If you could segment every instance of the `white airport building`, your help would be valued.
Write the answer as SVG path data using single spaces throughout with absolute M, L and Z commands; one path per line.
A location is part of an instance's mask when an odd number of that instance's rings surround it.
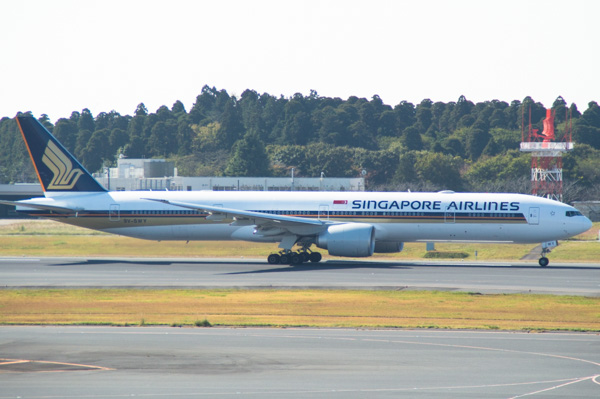
M 192 191 L 200 190 L 221 191 L 365 191 L 365 178 L 298 177 L 196 177 L 178 176 L 174 163 L 160 159 L 138 159 L 120 158 L 116 168 L 110 168 L 104 173 L 93 174 L 97 181 L 110 190 L 121 191 L 149 190 Z

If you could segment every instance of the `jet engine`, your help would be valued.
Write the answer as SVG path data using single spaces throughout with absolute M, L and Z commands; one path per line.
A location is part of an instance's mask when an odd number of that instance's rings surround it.
M 376 241 L 374 249 L 375 254 L 376 253 L 394 253 L 401 252 L 403 249 L 404 243 L 402 242 L 384 241 Z
M 373 255 L 375 247 L 375 230 L 373 226 L 368 224 L 351 223 L 346 224 L 332 225 L 324 232 L 317 237 L 316 244 L 319 248 L 327 249 L 330 255 L 336 256 L 357 257 L 367 257 Z

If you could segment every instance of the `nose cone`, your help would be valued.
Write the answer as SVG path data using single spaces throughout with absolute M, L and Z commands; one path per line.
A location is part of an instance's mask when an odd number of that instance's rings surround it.
M 576 217 L 570 218 L 568 226 L 568 231 L 571 236 L 574 236 L 585 232 L 589 230 L 592 226 L 592 222 L 586 216 L 581 215 Z
M 571 207 L 568 207 L 565 214 L 565 232 L 569 234 L 569 236 L 574 236 L 585 232 L 592 228 L 593 225 L 590 219 L 582 214 L 582 213 L 575 208 Z
M 584 216 L 583 218 L 582 225 L 582 231 L 580 232 L 584 232 L 587 231 L 592 228 L 593 224 L 592 224 L 591 220 Z

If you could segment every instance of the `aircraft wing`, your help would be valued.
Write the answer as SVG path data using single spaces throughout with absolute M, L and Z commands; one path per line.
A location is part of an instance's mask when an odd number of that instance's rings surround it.
M 315 234 L 326 230 L 327 224 L 320 220 L 309 218 L 281 215 L 236 209 L 219 207 L 215 206 L 160 199 L 155 199 L 147 198 L 145 199 L 180 207 L 209 212 L 213 216 L 217 217 L 222 215 L 224 219 L 229 218 L 235 218 L 237 224 L 252 224 L 258 227 L 278 227 L 289 231 L 292 233 L 301 235 L 310 234 Z
M 72 214 L 78 212 L 84 208 L 70 208 L 51 205 L 42 204 L 29 202 L 30 203 L 15 201 L 7 201 L 1 200 L 0 204 L 31 208 L 34 209 L 50 211 L 58 213 L 67 214 Z

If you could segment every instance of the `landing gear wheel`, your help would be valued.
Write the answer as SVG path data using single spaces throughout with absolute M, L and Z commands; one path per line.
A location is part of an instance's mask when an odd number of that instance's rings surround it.
M 309 262 L 310 260 L 310 253 L 303 251 L 298 254 L 302 257 L 302 262 Z
M 280 256 L 280 263 L 283 264 L 290 264 L 291 258 L 289 254 L 288 254 L 285 253 Z
M 293 265 L 301 264 L 303 262 L 303 258 L 300 254 L 296 253 L 291 253 L 290 258 L 290 263 Z
M 320 262 L 322 258 L 322 255 L 318 252 L 312 252 L 310 255 L 310 261 L 314 263 Z
M 542 267 L 546 267 L 549 263 L 549 259 L 545 257 L 541 257 L 539 260 L 539 265 Z
M 278 264 L 281 262 L 281 258 L 279 254 L 270 254 L 267 259 L 268 263 L 271 264 Z

